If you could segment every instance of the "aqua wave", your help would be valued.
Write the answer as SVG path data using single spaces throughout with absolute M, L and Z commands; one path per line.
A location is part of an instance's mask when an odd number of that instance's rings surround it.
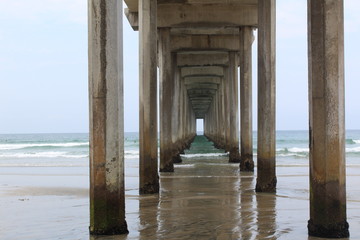
M 87 158 L 90 156 L 87 154 L 75 154 L 67 152 L 30 152 L 26 153 L 2 153 L 0 154 L 0 158 L 7 158 L 5 159 L 14 158 Z
M 0 144 L 0 150 L 17 150 L 21 149 L 38 148 L 62 148 L 81 147 L 89 147 L 89 142 L 70 142 L 66 143 L 40 143 L 14 144 Z
M 346 139 L 346 144 L 351 144 L 349 145 L 354 144 L 360 144 L 360 140 L 358 139 Z

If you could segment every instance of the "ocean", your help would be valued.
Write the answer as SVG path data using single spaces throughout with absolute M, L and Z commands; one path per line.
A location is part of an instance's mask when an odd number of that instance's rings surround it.
M 254 192 L 256 181 L 256 173 L 240 172 L 238 164 L 229 164 L 227 153 L 212 147 L 212 143 L 203 138 L 197 138 L 190 150 L 185 151 L 182 164 L 176 164 L 174 173 L 159 173 L 161 190 L 158 195 L 139 195 L 139 133 L 125 133 L 125 185 L 126 219 L 130 234 L 117 237 L 118 240 L 143 239 L 151 240 L 164 239 L 241 239 L 316 240 L 307 236 L 307 222 L 309 218 L 309 173 L 308 160 L 309 152 L 307 131 L 277 131 L 277 156 L 276 160 L 277 187 L 276 194 L 258 193 Z M 0 239 L 34 239 L 38 240 L 59 239 L 104 240 L 109 238 L 96 238 L 89 236 L 89 135 L 85 133 L 67 134 L 14 134 L 0 135 L 0 204 L 2 217 L 0 221 Z M 347 179 L 347 217 L 350 227 L 351 240 L 360 239 L 360 193 L 358 185 L 360 174 L 360 131 L 347 131 L 346 143 Z M 254 132 L 254 160 L 256 166 L 256 132 Z
M 0 167 L 85 167 L 89 165 L 89 135 L 86 133 L 63 133 L 59 134 L 0 134 Z M 308 131 L 278 131 L 276 144 L 277 166 L 284 166 L 290 165 L 307 166 L 308 162 L 309 150 Z M 346 133 L 346 153 L 347 165 L 360 165 L 360 130 L 348 130 Z M 139 133 L 125 133 L 124 151 L 126 160 L 133 159 L 135 162 L 139 157 Z M 196 157 L 216 158 L 222 156 L 226 156 L 226 153 L 216 149 L 210 150 L 206 147 L 202 147 L 203 144 L 210 144 L 207 142 L 199 143 L 192 146 L 191 154 L 186 154 L 182 156 L 185 158 L 198 158 Z M 256 160 L 257 141 L 256 136 L 258 135 L 254 131 L 254 154 Z M 198 135 L 203 134 L 199 131 Z

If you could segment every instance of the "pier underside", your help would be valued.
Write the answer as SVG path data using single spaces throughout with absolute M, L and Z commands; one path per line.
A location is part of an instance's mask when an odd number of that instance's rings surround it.
M 230 178 L 240 180 L 242 173 L 251 175 L 254 170 L 253 150 L 252 97 L 252 44 L 257 30 L 258 51 L 257 80 L 257 146 L 256 183 L 248 185 L 258 193 L 275 193 L 278 180 L 276 174 L 276 30 L 276 0 L 125 0 L 126 5 L 125 14 L 132 28 L 139 32 L 139 150 L 140 154 L 139 175 L 139 194 L 158 194 L 161 182 L 166 186 L 166 174 L 172 174 L 176 169 L 173 164 L 182 162 L 181 156 L 196 136 L 196 119 L 204 119 L 204 134 L 215 146 L 228 154 L 227 163 L 236 163 L 241 173 Z M 344 149 L 344 76 L 343 1 L 325 0 L 308 0 L 309 39 L 310 173 L 310 209 L 309 234 L 321 237 L 345 237 L 349 235 L 346 219 L 345 160 Z M 91 232 L 95 234 L 127 233 L 124 211 L 123 148 L 122 29 L 122 1 L 89 0 L 89 61 L 91 157 Z M 158 131 L 160 151 L 158 155 Z M 159 172 L 163 179 L 159 180 Z

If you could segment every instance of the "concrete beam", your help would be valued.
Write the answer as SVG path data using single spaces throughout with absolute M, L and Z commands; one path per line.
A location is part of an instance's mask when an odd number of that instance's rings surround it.
M 187 91 L 187 92 L 189 96 L 192 95 L 214 95 L 216 92 L 216 90 L 212 89 L 191 89 Z
M 221 27 L 217 27 L 209 28 L 211 27 L 187 28 L 181 28 L 177 27 L 175 28 L 171 28 L 171 35 L 239 35 L 239 31 L 240 32 L 238 27 L 229 27 L 219 26 Z
M 204 83 L 201 84 L 197 83 L 195 84 L 190 84 L 186 85 L 186 88 L 188 91 L 194 89 L 200 89 L 217 90 L 218 88 L 218 84 Z
M 196 77 L 185 77 L 184 79 L 185 85 L 194 84 L 200 84 L 207 83 L 216 84 L 220 84 L 221 80 L 221 78 L 219 77 L 202 77 L 198 76 Z
M 220 50 L 239 51 L 240 44 L 239 41 L 239 34 L 234 35 L 176 35 L 171 37 L 171 50 L 174 51 L 191 50 L 189 49 L 200 50 L 207 50 L 209 49 Z
M 202 4 L 217 3 L 219 3 L 217 4 L 225 2 L 222 0 L 158 0 L 158 4 L 167 4 L 171 3 L 186 4 Z M 137 12 L 138 10 L 138 0 L 124 0 L 124 1 L 128 7 L 132 12 Z M 255 5 L 257 4 L 257 0 L 226 0 L 227 3 L 233 3 L 251 5 Z
M 205 4 L 200 4 L 196 3 L 192 4 L 159 4 L 157 18 L 158 27 L 203 27 L 238 26 L 257 26 L 257 4 L 251 4 L 253 5 L 238 3 L 225 3 Z M 131 25 L 134 29 L 138 28 L 136 19 L 137 11 L 134 9 L 130 9 L 125 12 Z
M 224 66 L 228 65 L 229 61 L 228 53 L 227 52 L 217 51 L 195 51 L 191 52 L 179 52 L 177 55 L 177 66 L 181 67 L 196 66 Z
M 181 75 L 184 79 L 184 77 L 203 76 L 215 76 L 222 77 L 224 76 L 224 72 L 223 67 L 217 66 L 208 66 L 206 67 L 185 67 L 181 68 Z

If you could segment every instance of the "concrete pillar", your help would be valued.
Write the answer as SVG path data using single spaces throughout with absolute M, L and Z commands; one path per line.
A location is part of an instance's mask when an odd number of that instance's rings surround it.
M 172 74 L 174 83 L 173 86 L 173 97 L 172 120 L 172 126 L 171 124 L 172 132 L 172 138 L 173 150 L 172 159 L 173 163 L 181 163 L 182 161 L 180 154 L 183 151 L 182 146 L 180 139 L 181 133 L 181 129 L 180 125 L 181 115 L 180 107 L 181 101 L 181 95 L 182 91 L 181 86 L 181 77 L 180 68 L 177 67 L 177 55 L 176 53 L 172 53 Z
M 240 171 L 254 171 L 253 153 L 253 149 L 252 110 L 252 53 L 253 31 L 251 27 L 243 27 L 240 31 L 240 91 L 241 131 L 241 154 Z
M 123 234 L 128 233 L 125 215 L 124 172 L 124 143 L 123 114 L 123 67 L 122 56 L 123 52 L 122 45 L 122 1 L 110 0 L 88 0 L 89 14 L 89 92 L 90 114 L 90 227 L 89 229 L 91 234 L 100 235 Z
M 230 152 L 230 127 L 231 129 L 230 122 L 230 97 L 230 75 L 233 75 L 229 73 L 231 72 L 230 67 L 227 67 L 226 70 L 227 73 L 225 77 L 224 86 L 223 84 L 224 90 L 224 107 L 223 105 L 224 111 L 224 117 L 225 129 L 224 127 L 225 135 L 225 146 L 224 148 L 226 152 Z
M 140 54 L 139 58 L 140 64 L 140 80 L 139 84 L 140 88 L 139 98 L 140 98 L 139 104 L 140 116 L 139 115 L 140 127 L 140 139 L 140 194 L 148 194 L 157 193 L 159 190 L 159 182 L 157 166 L 157 27 L 156 23 L 157 13 L 157 0 L 139 0 L 139 20 Z
M 258 160 L 258 169 L 256 189 L 257 192 L 275 192 L 277 179 L 276 180 L 275 159 L 276 151 L 275 140 L 276 136 L 275 131 L 275 52 L 275 28 L 276 24 L 275 17 L 275 0 L 259 0 L 258 3 Z
M 309 82 L 310 136 L 310 219 L 308 225 L 309 235 L 313 236 L 331 238 L 345 238 L 349 236 L 349 227 L 346 218 L 345 153 L 344 90 L 344 31 L 343 0 L 309 0 L 308 4 L 309 64 Z
M 221 85 L 221 98 L 222 100 L 220 106 L 222 120 L 221 120 L 220 124 L 222 132 L 222 137 L 221 148 L 226 150 L 227 144 L 227 132 L 228 124 L 227 118 L 228 120 L 227 114 L 227 110 L 226 103 L 227 105 L 226 98 L 226 83 L 227 79 L 225 77 L 220 85 Z
M 229 151 L 229 162 L 236 163 L 240 163 L 239 144 L 239 120 L 238 89 L 238 60 L 237 62 L 238 57 L 236 52 L 229 52 L 229 92 L 228 91 L 229 97 L 229 124 L 230 122 L 229 131 L 230 146 Z
M 172 58 L 170 50 L 170 28 L 160 28 L 159 31 L 159 58 L 160 80 L 160 89 L 159 93 L 160 97 L 160 172 L 173 172 L 174 168 L 172 158 L 173 151 L 172 136 L 172 115 L 176 114 L 178 113 L 173 112 L 174 90 L 174 84 L 172 62 Z

